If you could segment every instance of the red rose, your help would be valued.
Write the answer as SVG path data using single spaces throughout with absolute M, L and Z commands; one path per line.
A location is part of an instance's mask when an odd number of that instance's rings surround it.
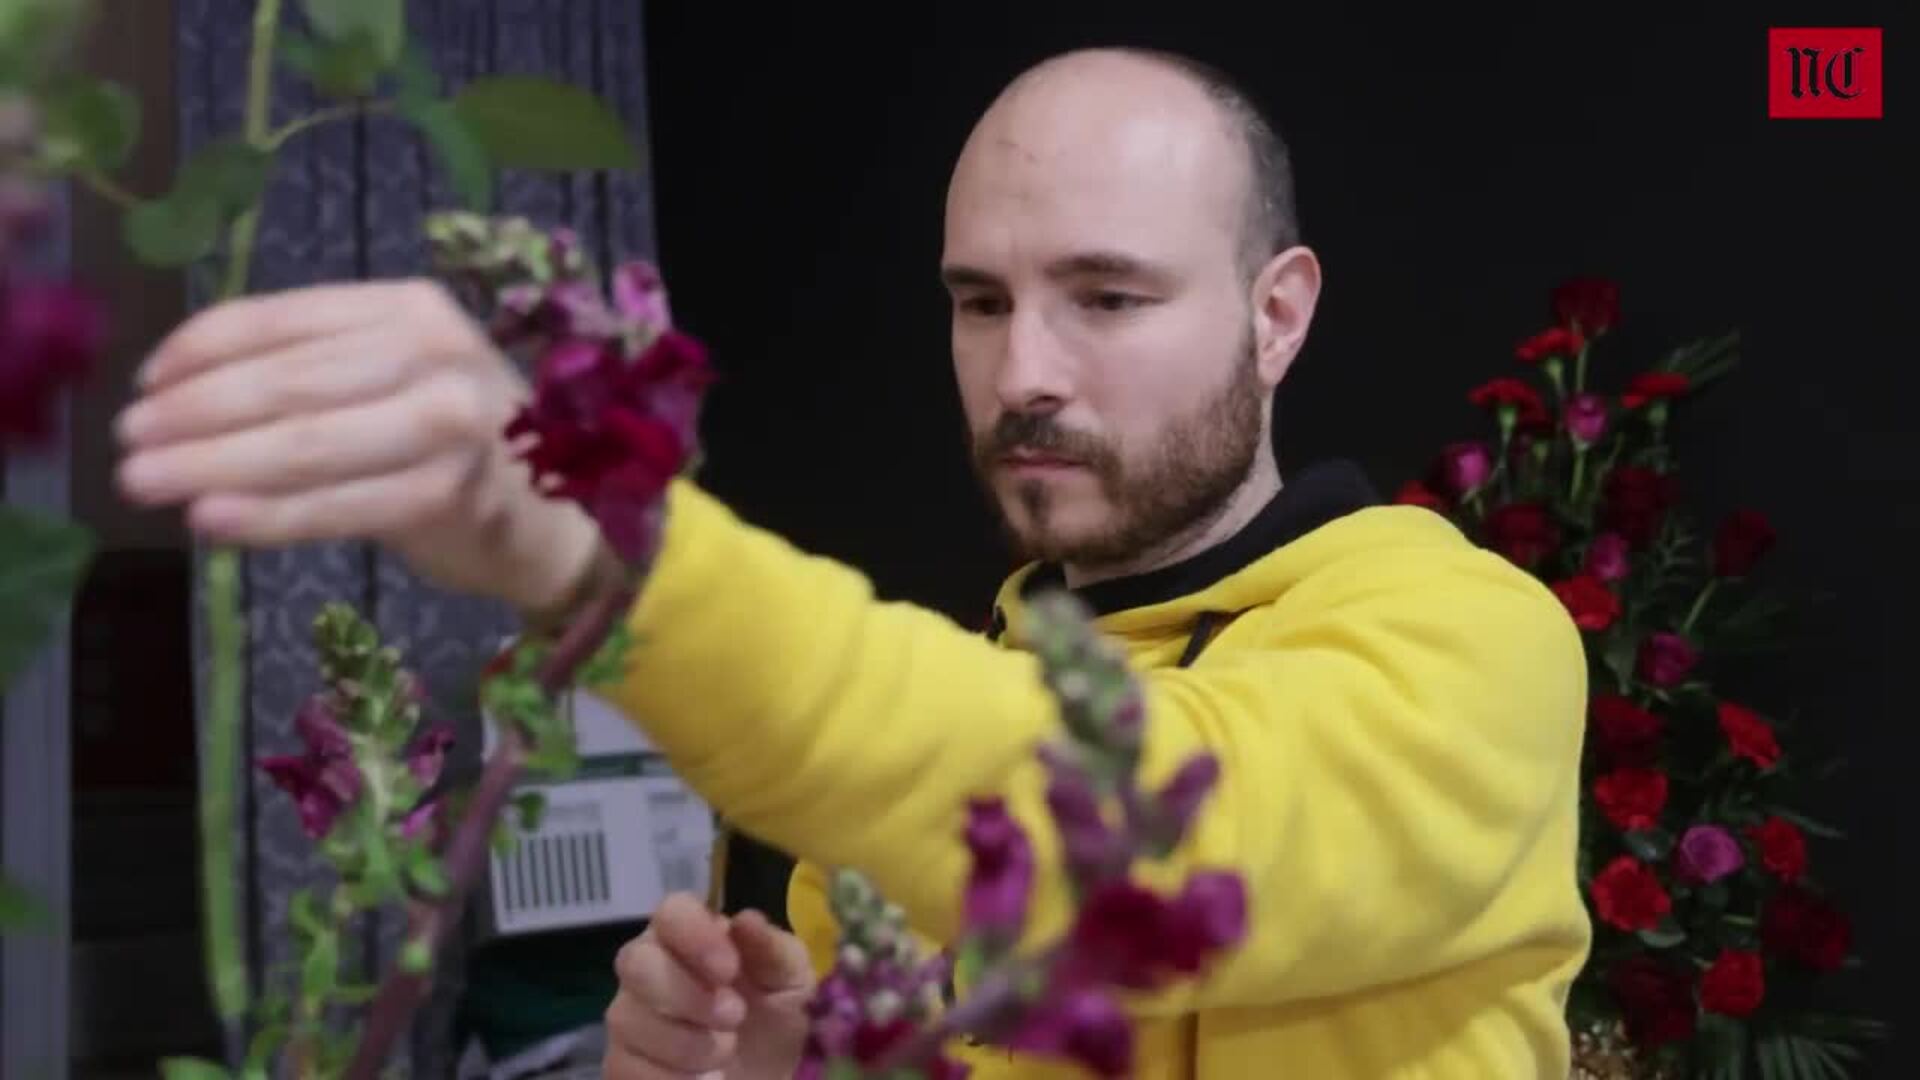
M 1477 407 L 1514 410 L 1517 425 L 1523 427 L 1545 426 L 1551 422 L 1545 405 L 1537 391 L 1521 380 L 1509 377 L 1501 377 L 1489 381 L 1469 392 L 1468 401 Z
M 1696 1018 L 1691 972 L 1683 967 L 1666 963 L 1654 955 L 1638 952 L 1607 971 L 1607 986 L 1619 1006 L 1630 1038 L 1644 1048 L 1688 1040 L 1694 1034 Z
M 1648 829 L 1655 826 L 1668 798 L 1668 779 L 1664 773 L 1649 769 L 1625 768 L 1616 770 L 1600 777 L 1594 784 L 1595 800 L 1609 820 L 1617 827 L 1625 831 Z
M 1394 499 L 1395 504 L 1420 506 L 1439 512 L 1444 512 L 1447 504 L 1445 499 L 1418 481 L 1408 481 L 1397 493 Z
M 1763 770 L 1771 769 L 1781 759 L 1782 751 L 1771 727 L 1751 709 L 1734 703 L 1722 701 L 1717 707 L 1719 724 L 1735 756 L 1746 760 Z
M 1556 550 L 1560 542 L 1560 530 L 1544 506 L 1533 503 L 1515 503 L 1501 506 L 1492 511 L 1485 522 L 1485 532 L 1490 546 L 1523 568 L 1531 568 Z
M 1647 372 L 1634 377 L 1621 397 L 1622 405 L 1629 409 L 1637 409 L 1653 401 L 1675 398 L 1684 395 L 1690 386 L 1690 380 L 1684 375 L 1668 372 Z
M 1672 477 L 1641 466 L 1620 466 L 1608 474 L 1603 493 L 1603 517 L 1608 528 L 1623 535 L 1634 548 L 1644 548 L 1658 533 L 1667 511 L 1675 501 L 1674 483 Z
M 1475 441 L 1452 443 L 1443 449 L 1440 464 L 1441 482 L 1444 489 L 1455 496 L 1463 496 L 1478 488 L 1486 481 L 1492 470 L 1492 456 L 1485 444 Z
M 1833 971 L 1844 965 L 1851 947 L 1851 924 L 1846 916 L 1824 901 L 1797 887 L 1785 887 L 1769 900 L 1763 912 L 1760 929 L 1761 941 L 1769 950 L 1818 971 Z
M 1713 571 L 1718 577 L 1737 578 L 1746 576 L 1758 560 L 1773 547 L 1776 535 L 1768 520 L 1757 512 L 1742 509 L 1728 516 L 1717 531 L 1713 546 Z
M 1564 327 L 1552 327 L 1533 335 L 1520 343 L 1516 350 L 1516 358 L 1523 363 L 1536 364 L 1550 356 L 1572 357 L 1578 354 L 1584 345 L 1583 339 L 1577 331 Z
M 1618 323 L 1620 302 L 1618 283 L 1597 277 L 1585 276 L 1568 279 L 1553 289 L 1551 306 L 1554 319 L 1562 325 L 1575 329 L 1589 337 L 1598 336 Z
M 1621 615 L 1621 602 L 1601 580 L 1589 574 L 1580 574 L 1553 584 L 1552 589 L 1569 611 L 1578 627 L 1587 631 L 1603 631 Z
M 1734 1017 L 1744 1017 L 1753 1013 L 1761 1003 L 1765 995 L 1764 964 L 1760 955 L 1753 952 L 1727 949 L 1723 951 L 1702 977 L 1700 989 L 1701 1006 L 1708 1011 Z
M 1630 933 L 1654 928 L 1671 910 L 1671 900 L 1652 869 L 1631 856 L 1624 855 L 1617 858 L 1593 878 L 1590 890 L 1596 912 L 1605 923 Z
M 1760 851 L 1760 860 L 1763 866 L 1781 880 L 1790 883 L 1798 880 L 1806 870 L 1808 857 L 1805 837 L 1801 830 L 1790 822 L 1775 815 L 1761 825 L 1750 828 L 1747 833 Z
M 1605 758 L 1616 766 L 1644 765 L 1653 758 L 1663 724 L 1658 716 L 1638 706 L 1624 696 L 1605 694 L 1596 696 L 1591 703 L 1591 712 L 1599 743 Z
M 1681 684 L 1698 663 L 1699 655 L 1693 645 L 1680 635 L 1668 632 L 1656 632 L 1648 636 L 1642 643 L 1637 659 L 1637 673 L 1642 680 L 1655 687 L 1670 688 Z

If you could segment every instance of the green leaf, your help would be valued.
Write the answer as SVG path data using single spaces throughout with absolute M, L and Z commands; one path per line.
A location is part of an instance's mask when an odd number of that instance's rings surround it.
M 1675 842 L 1674 836 L 1665 830 L 1657 829 L 1631 832 L 1624 835 L 1623 841 L 1628 850 L 1642 861 L 1653 863 L 1662 862 L 1671 852 Z
M 0 688 L 6 685 L 38 653 L 58 623 L 65 618 L 82 575 L 93 555 L 95 542 L 91 531 L 73 521 L 46 516 L 0 503 Z
M 451 884 L 438 859 L 424 846 L 415 846 L 409 858 L 408 874 L 415 887 L 428 896 L 436 899 L 444 897 L 451 891 Z
M 1654 949 L 1668 949 L 1683 943 L 1687 938 L 1686 933 L 1670 915 L 1662 920 L 1660 924 L 1652 929 L 1640 931 L 1638 937 L 1647 946 Z
M 197 148 L 180 171 L 170 197 L 187 196 L 204 200 L 228 215 L 235 215 L 253 205 L 265 191 L 273 159 L 272 154 L 238 137 L 224 137 L 206 143 Z
M 1820 838 L 1837 840 L 1845 838 L 1845 833 L 1838 829 L 1821 823 L 1797 812 L 1783 809 L 1776 809 L 1775 813 L 1780 817 L 1794 824 L 1808 834 Z
M 514 802 L 521 829 L 527 832 L 537 831 L 543 818 L 546 802 L 544 793 L 539 791 L 525 791 L 514 795 Z
M 52 911 L 25 890 L 13 884 L 0 875 L 0 931 L 41 931 L 53 926 L 53 916 Z
M 261 1028 L 251 1040 L 245 1063 L 246 1070 L 267 1070 L 273 1063 L 273 1055 L 286 1040 L 290 1030 L 289 1025 L 282 1023 L 273 1023 Z
M 164 1080 L 230 1080 L 231 1074 L 224 1066 L 203 1059 L 195 1058 L 174 1057 L 164 1059 L 160 1062 L 161 1074 Z
M 405 38 L 406 27 L 402 0 L 303 0 L 303 6 L 310 24 L 319 36 L 332 42 L 365 37 L 382 66 L 390 66 L 399 60 Z
M 395 91 L 396 103 L 403 114 L 432 103 L 439 92 L 439 80 L 427 52 L 416 43 L 409 42 L 403 49 L 395 70 Z
M 403 946 L 399 959 L 402 969 L 410 973 L 419 974 L 429 970 L 432 962 L 432 952 L 426 940 L 419 938 L 410 938 Z
M 434 151 L 448 178 L 449 183 L 463 206 L 478 213 L 490 212 L 492 204 L 492 167 L 480 142 L 451 103 L 443 101 L 431 101 L 409 106 L 403 102 L 400 109 L 402 115 L 417 127 Z
M 349 1006 L 358 1006 L 370 1003 L 378 995 L 379 985 L 371 983 L 364 984 L 343 984 L 334 991 L 333 999 L 338 1003 Z
M 337 40 L 317 41 L 291 34 L 282 42 L 281 55 L 288 67 L 303 76 L 324 94 L 332 98 L 352 100 L 366 98 L 374 92 L 380 75 L 389 65 L 381 61 L 378 44 L 370 34 L 362 32 Z
M 72 75 L 56 82 L 42 98 L 43 152 L 55 168 L 87 168 L 109 173 L 124 164 L 137 141 L 140 118 L 139 100 L 116 83 Z
M 497 167 L 551 170 L 637 169 L 641 161 L 622 120 L 604 103 L 579 87 L 531 76 L 507 75 L 476 79 L 462 88 L 452 101 L 455 109 L 491 159 Z
M 323 1000 L 334 988 L 338 979 L 339 957 L 339 935 L 330 929 L 312 938 L 302 964 L 301 985 L 303 998 L 310 1002 Z
M 299 934 L 310 937 L 324 931 L 326 927 L 317 910 L 314 899 L 310 891 L 304 888 L 298 890 L 291 896 L 289 904 L 289 917 L 291 925 Z

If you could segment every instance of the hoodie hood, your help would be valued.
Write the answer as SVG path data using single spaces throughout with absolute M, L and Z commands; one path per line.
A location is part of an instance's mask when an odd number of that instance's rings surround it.
M 1072 591 L 1093 611 L 1101 632 L 1126 638 L 1155 638 L 1192 632 L 1196 622 L 1209 617 L 1228 616 L 1271 602 L 1308 574 L 1361 548 L 1419 542 L 1411 533 L 1451 534 L 1456 542 L 1459 534 L 1446 519 L 1415 506 L 1385 505 L 1361 469 L 1350 461 L 1333 461 L 1309 467 L 1285 482 L 1273 499 L 1241 530 L 1221 543 L 1173 564 L 1135 575 L 1099 581 Z M 1023 600 L 1042 590 L 1064 587 L 1063 567 L 1048 562 L 1024 565 L 1003 584 L 996 599 L 989 636 L 1017 647 L 1022 641 Z M 1324 528 L 1338 521 L 1343 525 L 1334 531 Z

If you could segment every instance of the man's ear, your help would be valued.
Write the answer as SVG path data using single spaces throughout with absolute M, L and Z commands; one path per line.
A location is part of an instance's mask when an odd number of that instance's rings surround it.
M 1264 382 L 1277 387 L 1303 347 L 1322 286 L 1321 268 L 1316 255 L 1311 249 L 1298 244 L 1274 256 L 1256 276 L 1250 298 L 1257 367 Z

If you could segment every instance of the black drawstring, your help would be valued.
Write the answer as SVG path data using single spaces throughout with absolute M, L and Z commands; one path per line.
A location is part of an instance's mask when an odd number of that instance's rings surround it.
M 1224 614 L 1216 611 L 1203 611 L 1196 618 L 1195 627 L 1177 666 L 1183 668 L 1191 666 L 1206 646 L 1224 618 Z

